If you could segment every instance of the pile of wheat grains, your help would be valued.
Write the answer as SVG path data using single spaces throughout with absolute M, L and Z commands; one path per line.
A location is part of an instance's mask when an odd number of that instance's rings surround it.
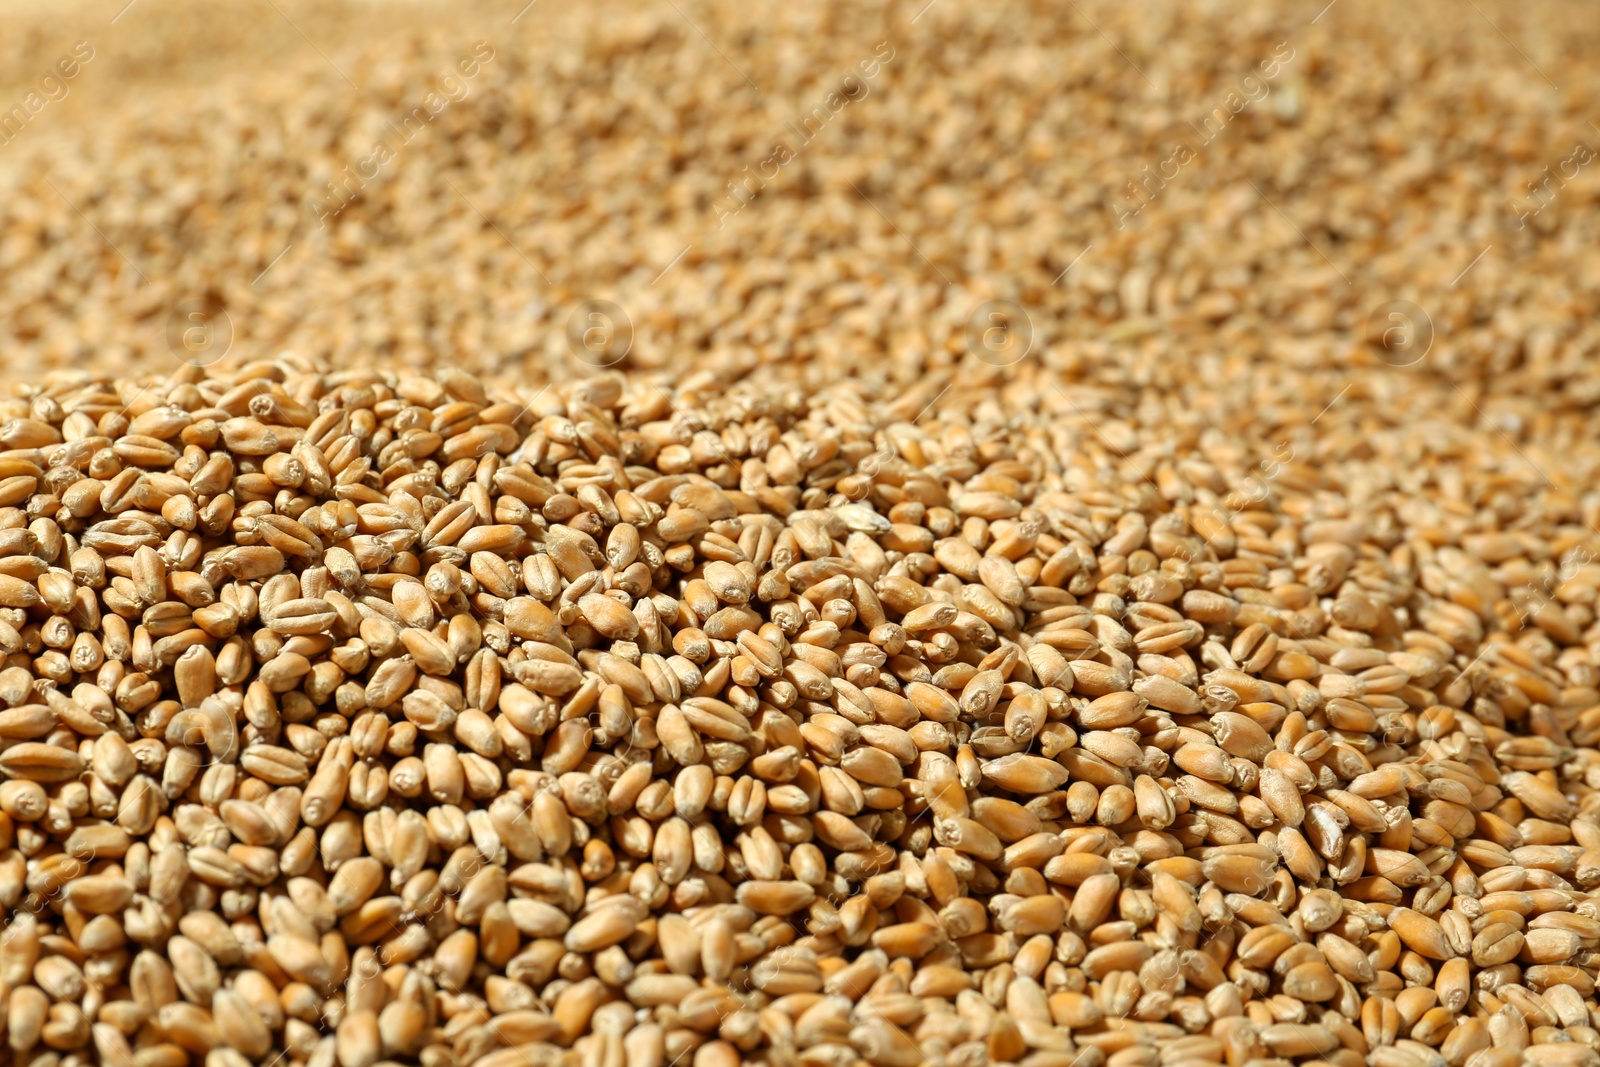
M 1218 6 L 597 1 L 596 6 L 274 3 L 215 23 L 180 0 L 19 8 L 0 48 L 0 1063 L 10 1067 L 736 1067 L 1289 1067 L 1600 1067 L 1600 445 L 1595 157 L 1600 31 L 1553 2 Z
M 1080 1067 L 1308 1062 L 1386 1067 L 1596 1063 L 1593 997 L 1600 933 L 1600 680 L 1591 651 L 1598 574 L 1573 527 L 1451 533 L 1463 516 L 1416 509 L 1358 478 L 1361 463 L 1285 465 L 1260 494 L 1217 462 L 1130 435 L 1124 454 L 1086 447 L 1061 420 L 1007 418 L 992 397 L 923 415 L 843 385 L 808 398 L 703 374 L 669 394 L 607 372 L 524 397 L 452 370 L 431 377 L 344 371 L 290 359 L 142 384 L 80 373 L 0 406 L 0 776 L 0 966 L 12 1063 L 229 1066 L 270 1061 L 364 1067 L 380 1062 L 732 1067 L 738 1063 Z M 1552 571 L 1547 597 L 1516 607 L 1507 588 L 1519 565 Z

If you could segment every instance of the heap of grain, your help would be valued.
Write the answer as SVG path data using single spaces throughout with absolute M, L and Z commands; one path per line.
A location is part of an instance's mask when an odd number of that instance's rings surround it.
M 671 395 L 608 373 L 524 399 L 453 371 L 429 378 L 326 370 L 288 359 L 144 384 L 80 375 L 23 392 L 0 409 L 0 906 L 0 981 L 12 1064 L 236 1067 L 245 1063 L 631 1067 L 785 1065 L 1124 1067 L 1321 1063 L 1344 1067 L 1496 1067 L 1600 1064 L 1593 993 L 1600 936 L 1600 700 L 1582 596 L 1564 587 L 1519 619 L 1483 559 L 1555 558 L 1575 547 L 1511 529 L 1452 547 L 1439 524 L 1402 528 L 1336 493 L 1241 492 L 1201 457 L 1130 473 L 1066 445 L 1050 422 L 996 419 L 992 396 L 928 414 L 845 387 L 810 398 L 692 375 Z

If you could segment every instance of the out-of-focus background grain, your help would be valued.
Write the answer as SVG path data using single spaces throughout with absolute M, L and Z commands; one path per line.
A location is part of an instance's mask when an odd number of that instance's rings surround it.
M 1347 394 L 1395 420 L 1419 403 L 1498 433 L 1580 433 L 1596 390 L 1597 162 L 1574 162 L 1600 143 L 1596 23 L 1581 5 L 1454 0 L 1404 6 L 1369 2 L 1238 4 L 729 2 L 344 3 L 99 1 L 10 5 L 0 21 L 0 116 L 20 106 L 80 41 L 94 56 L 0 148 L 0 358 L 11 381 L 60 367 L 165 375 L 182 361 L 259 359 L 290 349 L 345 365 L 450 363 L 521 383 L 586 372 L 566 328 L 581 301 L 609 300 L 632 327 L 622 370 L 737 375 L 762 366 L 811 384 L 854 373 L 872 390 L 952 382 L 975 310 L 992 298 L 1017 302 L 1035 331 L 1029 361 L 1094 389 L 1147 388 L 1182 403 L 1181 381 L 1247 375 L 1310 401 Z M 330 186 L 371 158 L 375 143 L 476 49 L 493 49 L 465 89 L 333 214 Z M 1411 366 L 1368 343 L 1373 312 L 1402 299 L 1427 316 L 1401 326 L 1433 340 Z M 1200 397 L 1216 423 L 1259 416 L 1247 393 Z M 806 144 L 792 129 L 842 87 L 853 94 Z M 742 207 L 729 200 L 731 182 L 761 190 Z M 873 78 L 845 79 L 888 50 Z

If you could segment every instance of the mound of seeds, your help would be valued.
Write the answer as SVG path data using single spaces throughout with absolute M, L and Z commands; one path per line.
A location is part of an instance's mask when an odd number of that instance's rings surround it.
M 991 387 L 938 407 L 846 383 L 811 395 L 692 374 L 670 392 L 612 372 L 526 396 L 448 370 L 430 378 L 328 370 L 290 358 L 139 383 L 81 374 L 20 391 L 0 423 L 0 979 L 11 1064 L 580 1066 L 791 1065 L 1129 1067 L 1312 1063 L 1348 1067 L 1592 1067 L 1600 1061 L 1593 994 L 1600 947 L 1600 706 L 1591 609 L 1600 583 L 1576 502 L 1513 522 L 1533 484 L 1465 467 L 1505 523 L 1376 481 L 1354 445 L 1320 471 L 1307 456 L 1252 482 L 1215 439 L 1185 449 L 1097 416 L 1131 448 L 1108 451 L 1063 413 L 1016 419 Z

